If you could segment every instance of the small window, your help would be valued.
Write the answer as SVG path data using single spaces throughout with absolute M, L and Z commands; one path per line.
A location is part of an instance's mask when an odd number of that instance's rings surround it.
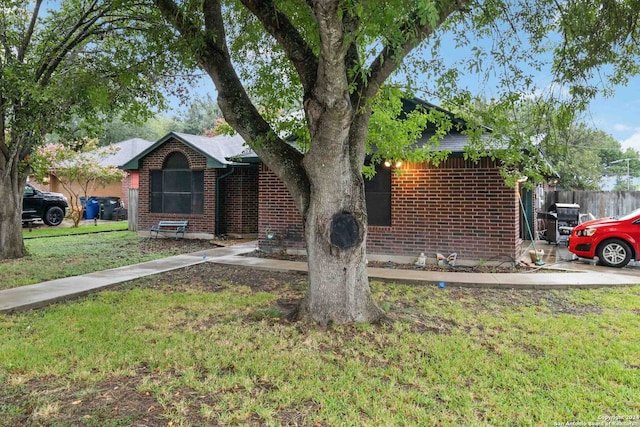
M 151 196 L 150 207 L 152 213 L 202 214 L 204 210 L 204 171 L 189 169 L 188 160 L 184 154 L 175 151 L 167 157 L 163 170 L 150 170 L 150 180 Z
M 391 226 L 391 170 L 380 165 L 376 165 L 376 173 L 372 179 L 365 178 L 365 189 L 368 218 L 368 224 L 374 226 Z
M 166 158 L 165 162 L 164 169 L 189 169 L 189 165 L 188 160 L 185 155 L 179 152 L 173 152 Z

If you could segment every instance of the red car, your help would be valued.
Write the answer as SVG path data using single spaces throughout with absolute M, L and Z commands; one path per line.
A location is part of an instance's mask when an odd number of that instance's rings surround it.
M 638 255 L 640 251 L 640 208 L 620 218 L 605 218 L 589 221 L 576 226 L 572 231 L 569 241 L 569 251 L 575 254 L 579 257 L 592 259 L 597 256 L 600 263 L 606 266 L 621 268 L 627 265 L 631 259 L 638 260 Z

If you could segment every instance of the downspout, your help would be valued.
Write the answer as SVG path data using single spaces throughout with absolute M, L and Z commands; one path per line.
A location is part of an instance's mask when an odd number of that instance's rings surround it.
M 535 265 L 540 266 L 544 265 L 546 263 L 540 259 L 539 259 L 538 255 L 538 251 L 535 244 L 535 239 L 532 233 L 532 228 L 530 224 L 524 204 L 521 197 L 519 187 L 520 189 L 520 183 L 525 181 L 518 181 L 516 188 L 516 194 L 522 209 L 523 215 L 532 244 L 534 253 L 536 257 Z
M 219 188 L 220 190 L 220 184 L 223 179 L 231 175 L 235 172 L 235 167 L 231 167 L 229 171 L 220 176 L 216 178 L 216 184 L 215 188 L 216 196 L 215 219 L 215 235 L 216 237 L 220 235 L 220 193 Z

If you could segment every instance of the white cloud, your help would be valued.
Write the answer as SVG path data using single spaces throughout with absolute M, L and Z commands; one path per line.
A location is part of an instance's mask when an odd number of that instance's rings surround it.
M 638 152 L 640 152 L 640 129 L 635 128 L 635 134 L 633 134 L 628 138 L 624 140 L 620 141 L 623 150 L 628 149 L 626 148 L 631 148 Z
M 633 128 L 625 124 L 621 124 L 617 123 L 619 124 L 614 124 L 613 129 L 613 130 L 621 132 L 625 132 L 633 130 Z

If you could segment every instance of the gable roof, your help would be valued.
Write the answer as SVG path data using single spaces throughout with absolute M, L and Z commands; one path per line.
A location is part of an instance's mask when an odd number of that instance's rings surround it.
M 102 166 L 112 166 L 121 167 L 153 144 L 153 142 L 139 138 L 131 139 L 112 144 L 110 145 L 120 148 L 113 154 L 104 156 L 100 156 L 95 160 Z
M 403 98 L 403 112 L 408 113 L 413 111 L 418 108 L 422 108 L 426 110 L 434 110 L 443 113 L 448 116 L 453 125 L 452 129 L 445 135 L 439 139 L 439 144 L 431 147 L 431 151 L 443 151 L 447 150 L 454 154 L 461 154 L 469 144 L 469 139 L 467 135 L 462 133 L 467 127 L 467 122 L 463 119 L 458 117 L 453 113 L 443 108 L 431 103 L 422 100 L 418 98 L 413 98 L 409 99 Z M 429 139 L 436 133 L 436 126 L 432 123 L 428 123 L 421 136 L 416 142 L 415 148 L 421 148 L 430 144 Z M 482 125 L 485 131 L 480 137 L 483 141 L 490 139 L 491 128 Z
M 167 135 L 155 142 L 137 155 L 129 160 L 126 164 L 122 165 L 122 169 L 134 170 L 139 168 L 139 161 L 154 150 L 170 140 L 174 139 L 184 144 L 205 157 L 207 161 L 207 168 L 225 168 L 229 166 L 246 164 L 247 163 L 237 162 L 232 159 L 239 158 L 243 153 L 252 152 L 245 145 L 244 139 L 238 134 L 232 136 L 224 135 L 220 135 L 213 137 L 209 137 L 176 132 L 169 132 Z

